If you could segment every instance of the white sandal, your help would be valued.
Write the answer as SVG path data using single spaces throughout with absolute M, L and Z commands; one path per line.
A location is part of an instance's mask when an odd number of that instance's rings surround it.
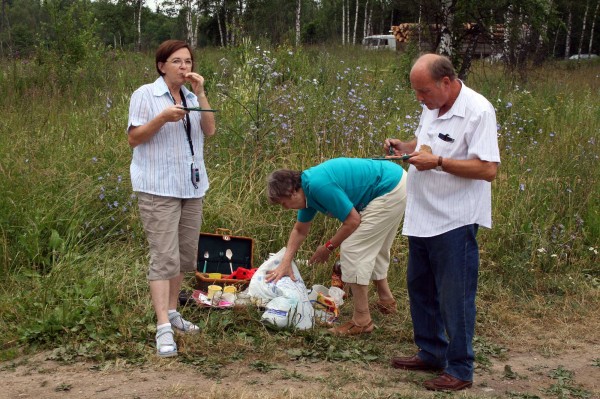
M 166 326 L 162 328 L 157 331 L 156 336 L 156 341 L 157 355 L 161 357 L 170 357 L 177 356 L 178 352 L 177 351 L 177 346 L 174 340 L 174 333 L 171 327 Z M 159 342 L 161 337 L 168 334 L 171 336 L 171 342 L 163 343 Z M 162 350 L 170 347 L 170 350 Z
M 187 333 L 191 334 L 199 332 L 200 328 L 194 324 L 189 321 L 185 320 L 179 312 L 172 312 L 168 317 L 172 327 L 183 333 Z M 179 326 L 183 326 L 180 328 Z

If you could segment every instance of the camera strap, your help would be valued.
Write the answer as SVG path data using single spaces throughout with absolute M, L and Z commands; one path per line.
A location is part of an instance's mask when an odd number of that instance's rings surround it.
M 185 116 L 185 120 L 184 125 L 188 142 L 191 152 L 192 158 L 194 157 L 194 153 L 193 144 L 191 136 L 191 124 L 189 115 L 189 111 Z M 187 105 L 185 97 L 181 88 L 180 91 L 180 95 L 183 107 L 187 107 Z
M 189 111 L 183 120 L 183 122 L 186 133 L 187 140 L 190 148 L 191 154 L 191 163 L 190 167 L 191 171 L 191 180 L 194 187 L 196 190 L 198 187 L 197 183 L 199 180 L 199 176 L 198 169 L 194 165 L 194 152 L 192 139 L 191 134 L 191 123 L 189 115 Z M 180 95 L 183 107 L 187 107 L 187 103 L 182 89 L 180 89 Z M 177 105 L 177 104 L 173 96 L 171 96 L 174 104 Z

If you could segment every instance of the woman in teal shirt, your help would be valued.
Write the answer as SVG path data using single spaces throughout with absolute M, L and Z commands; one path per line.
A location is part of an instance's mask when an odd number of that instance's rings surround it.
M 385 314 L 396 312 L 396 302 L 389 288 L 387 277 L 390 259 L 390 249 L 403 216 L 406 202 L 406 174 L 400 166 L 392 162 L 350 158 L 335 158 L 303 171 L 284 169 L 275 171 L 268 177 L 267 192 L 270 203 L 279 204 L 285 208 L 298 210 L 297 220 L 290 234 L 285 254 L 280 265 L 267 274 L 268 281 L 276 281 L 285 276 L 293 277 L 291 263 L 297 251 L 307 236 L 313 219 L 318 211 L 343 222 L 336 233 L 317 249 L 309 260 L 309 264 L 326 262 L 335 248 L 340 247 L 340 259 L 342 270 L 342 280 L 351 287 L 354 300 L 354 313 L 351 320 L 339 326 L 329 329 L 332 333 L 342 335 L 353 335 L 369 333 L 374 329 L 370 314 L 368 300 L 368 289 L 370 281 L 374 282 L 378 295 L 377 308 Z

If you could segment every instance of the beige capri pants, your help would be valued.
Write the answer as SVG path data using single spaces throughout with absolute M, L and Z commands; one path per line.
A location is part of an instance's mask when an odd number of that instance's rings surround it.
M 168 280 L 175 277 L 184 272 L 194 272 L 196 268 L 199 235 L 202 221 L 203 198 L 193 198 L 187 199 L 159 196 L 141 192 L 137 192 L 139 212 L 149 245 L 150 253 L 150 263 L 147 275 L 147 280 Z
M 361 222 L 358 228 L 346 239 L 342 243 L 340 247 L 340 260 L 342 271 L 342 280 L 346 283 L 353 283 L 361 285 L 369 285 L 371 280 L 379 280 L 387 278 L 390 260 L 390 249 L 396 236 L 400 223 L 403 218 L 406 205 L 406 186 L 407 174 L 405 170 L 398 185 L 390 192 L 373 200 L 360 212 Z

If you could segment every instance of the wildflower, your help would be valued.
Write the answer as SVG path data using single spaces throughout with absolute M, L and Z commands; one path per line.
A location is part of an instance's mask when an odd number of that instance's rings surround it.
M 546 253 L 546 249 L 544 248 L 539 248 L 536 250 L 540 253 Z
M 103 194 L 102 192 L 99 196 L 99 199 L 102 200 L 105 198 L 104 192 Z
M 98 161 L 97 157 L 93 157 L 92 160 L 93 163 L 96 163 Z
M 509 101 L 506 105 L 507 110 L 508 109 L 512 107 L 514 105 L 510 102 Z
M 549 135 L 551 137 L 555 137 L 555 133 L 554 132 L 550 132 Z
M 113 204 L 114 207 L 118 207 L 119 205 L 118 201 L 114 201 Z
M 525 191 L 525 184 L 521 183 L 519 186 L 519 190 L 521 191 Z
M 121 183 L 122 181 L 122 176 L 120 175 L 118 175 L 117 180 L 118 183 Z

